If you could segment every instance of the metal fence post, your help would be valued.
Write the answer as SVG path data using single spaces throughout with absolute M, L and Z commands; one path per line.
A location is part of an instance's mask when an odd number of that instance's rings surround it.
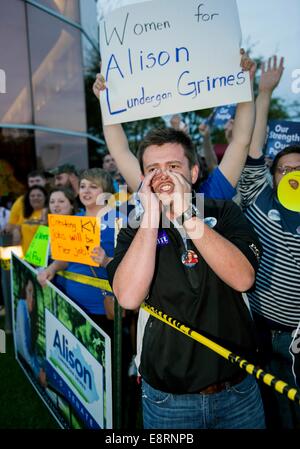
M 112 364 L 113 374 L 113 429 L 121 429 L 122 425 L 122 309 L 115 297 L 114 306 L 114 331 L 113 354 L 113 362 Z

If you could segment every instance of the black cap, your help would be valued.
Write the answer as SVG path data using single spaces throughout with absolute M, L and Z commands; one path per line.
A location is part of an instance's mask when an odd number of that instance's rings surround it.
M 64 173 L 73 173 L 76 175 L 77 175 L 77 171 L 74 165 L 70 164 L 63 164 L 49 171 L 51 174 L 56 175 Z

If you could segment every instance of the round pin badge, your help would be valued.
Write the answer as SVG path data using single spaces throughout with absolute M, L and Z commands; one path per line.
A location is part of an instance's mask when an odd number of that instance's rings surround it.
M 214 228 L 215 227 L 217 223 L 217 219 L 214 217 L 207 217 L 204 219 L 204 223 L 211 228 Z
M 299 234 L 300 236 L 300 226 L 299 227 L 298 226 L 296 230 L 297 234 Z
M 198 255 L 192 250 L 186 250 L 182 255 L 182 256 L 181 260 L 184 265 L 189 268 L 194 267 L 198 262 Z
M 100 226 L 102 232 L 104 230 L 107 228 L 107 224 L 103 223 L 102 222 Z
M 273 221 L 279 221 L 281 220 L 279 211 L 275 209 L 271 209 L 268 213 L 268 218 Z

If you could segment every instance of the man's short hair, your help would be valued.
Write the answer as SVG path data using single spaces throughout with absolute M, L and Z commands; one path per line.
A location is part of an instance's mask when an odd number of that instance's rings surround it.
M 286 155 L 296 153 L 296 154 L 300 154 L 300 146 L 298 145 L 294 145 L 296 146 L 290 146 L 286 148 L 277 154 L 273 161 L 271 168 L 270 166 L 270 171 L 272 175 L 274 175 L 276 171 L 278 165 L 281 158 Z
M 40 178 L 46 179 L 46 176 L 44 171 L 40 170 L 34 170 L 30 172 L 29 172 L 27 176 L 27 181 L 29 178 L 38 177 L 42 177 Z
M 153 129 L 149 132 L 147 134 L 140 144 L 138 150 L 137 156 L 142 171 L 144 174 L 143 163 L 143 156 L 145 151 L 149 146 L 154 145 L 161 146 L 168 143 L 176 143 L 182 146 L 184 150 L 185 155 L 188 160 L 189 164 L 189 168 L 191 168 L 195 165 L 198 165 L 198 161 L 196 151 L 192 142 L 192 141 L 188 135 L 182 131 L 173 129 L 169 127 L 167 128 L 157 128 Z
M 74 174 L 78 177 L 78 173 L 74 165 L 70 164 L 63 164 L 59 166 L 51 170 L 50 169 L 50 173 L 54 175 L 58 175 L 64 173 L 70 174 Z

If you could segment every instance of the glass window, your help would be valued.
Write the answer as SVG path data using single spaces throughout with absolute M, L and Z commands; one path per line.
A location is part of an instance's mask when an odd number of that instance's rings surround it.
M 55 11 L 55 12 L 60 14 L 74 21 L 79 22 L 80 17 L 79 10 L 79 4 L 78 0 L 37 0 L 40 4 L 46 7 Z
M 81 34 L 79 30 L 48 14 L 37 8 L 28 5 L 29 42 L 31 63 L 34 106 L 34 118 L 36 124 L 53 128 L 62 128 L 86 133 L 86 117 L 81 44 Z
M 82 41 L 84 68 L 84 74 L 85 94 L 87 117 L 87 123 L 88 133 L 103 139 L 102 130 L 102 121 L 99 102 L 95 96 L 93 92 L 92 87 L 96 77 L 96 75 L 100 70 L 100 55 L 89 42 L 84 36 L 82 39 Z
M 32 113 L 29 77 L 28 55 L 25 12 L 25 3 L 18 0 L 1 0 L 0 27 L 0 69 L 4 71 L 6 83 L 6 93 L 0 93 L 0 119 L 1 123 L 32 123 Z
M 24 192 L 27 185 L 27 174 L 31 171 L 35 169 L 35 163 L 34 140 L 32 131 L 25 130 L 0 128 L 0 196 L 4 195 L 13 194 L 16 196 Z
M 82 27 L 88 35 L 97 45 L 99 38 L 99 33 L 97 17 L 97 2 L 94 0 L 80 0 L 80 21 Z
M 107 150 L 105 143 L 101 144 L 94 141 L 95 140 L 88 139 L 88 148 L 89 162 L 89 166 L 90 168 L 97 167 L 102 167 L 102 163 L 103 155 Z
M 38 168 L 44 170 L 49 170 L 60 165 L 67 163 L 73 164 L 79 169 L 88 168 L 88 156 L 87 139 L 84 138 L 55 133 L 51 133 L 36 131 L 35 136 L 36 147 L 37 163 Z

